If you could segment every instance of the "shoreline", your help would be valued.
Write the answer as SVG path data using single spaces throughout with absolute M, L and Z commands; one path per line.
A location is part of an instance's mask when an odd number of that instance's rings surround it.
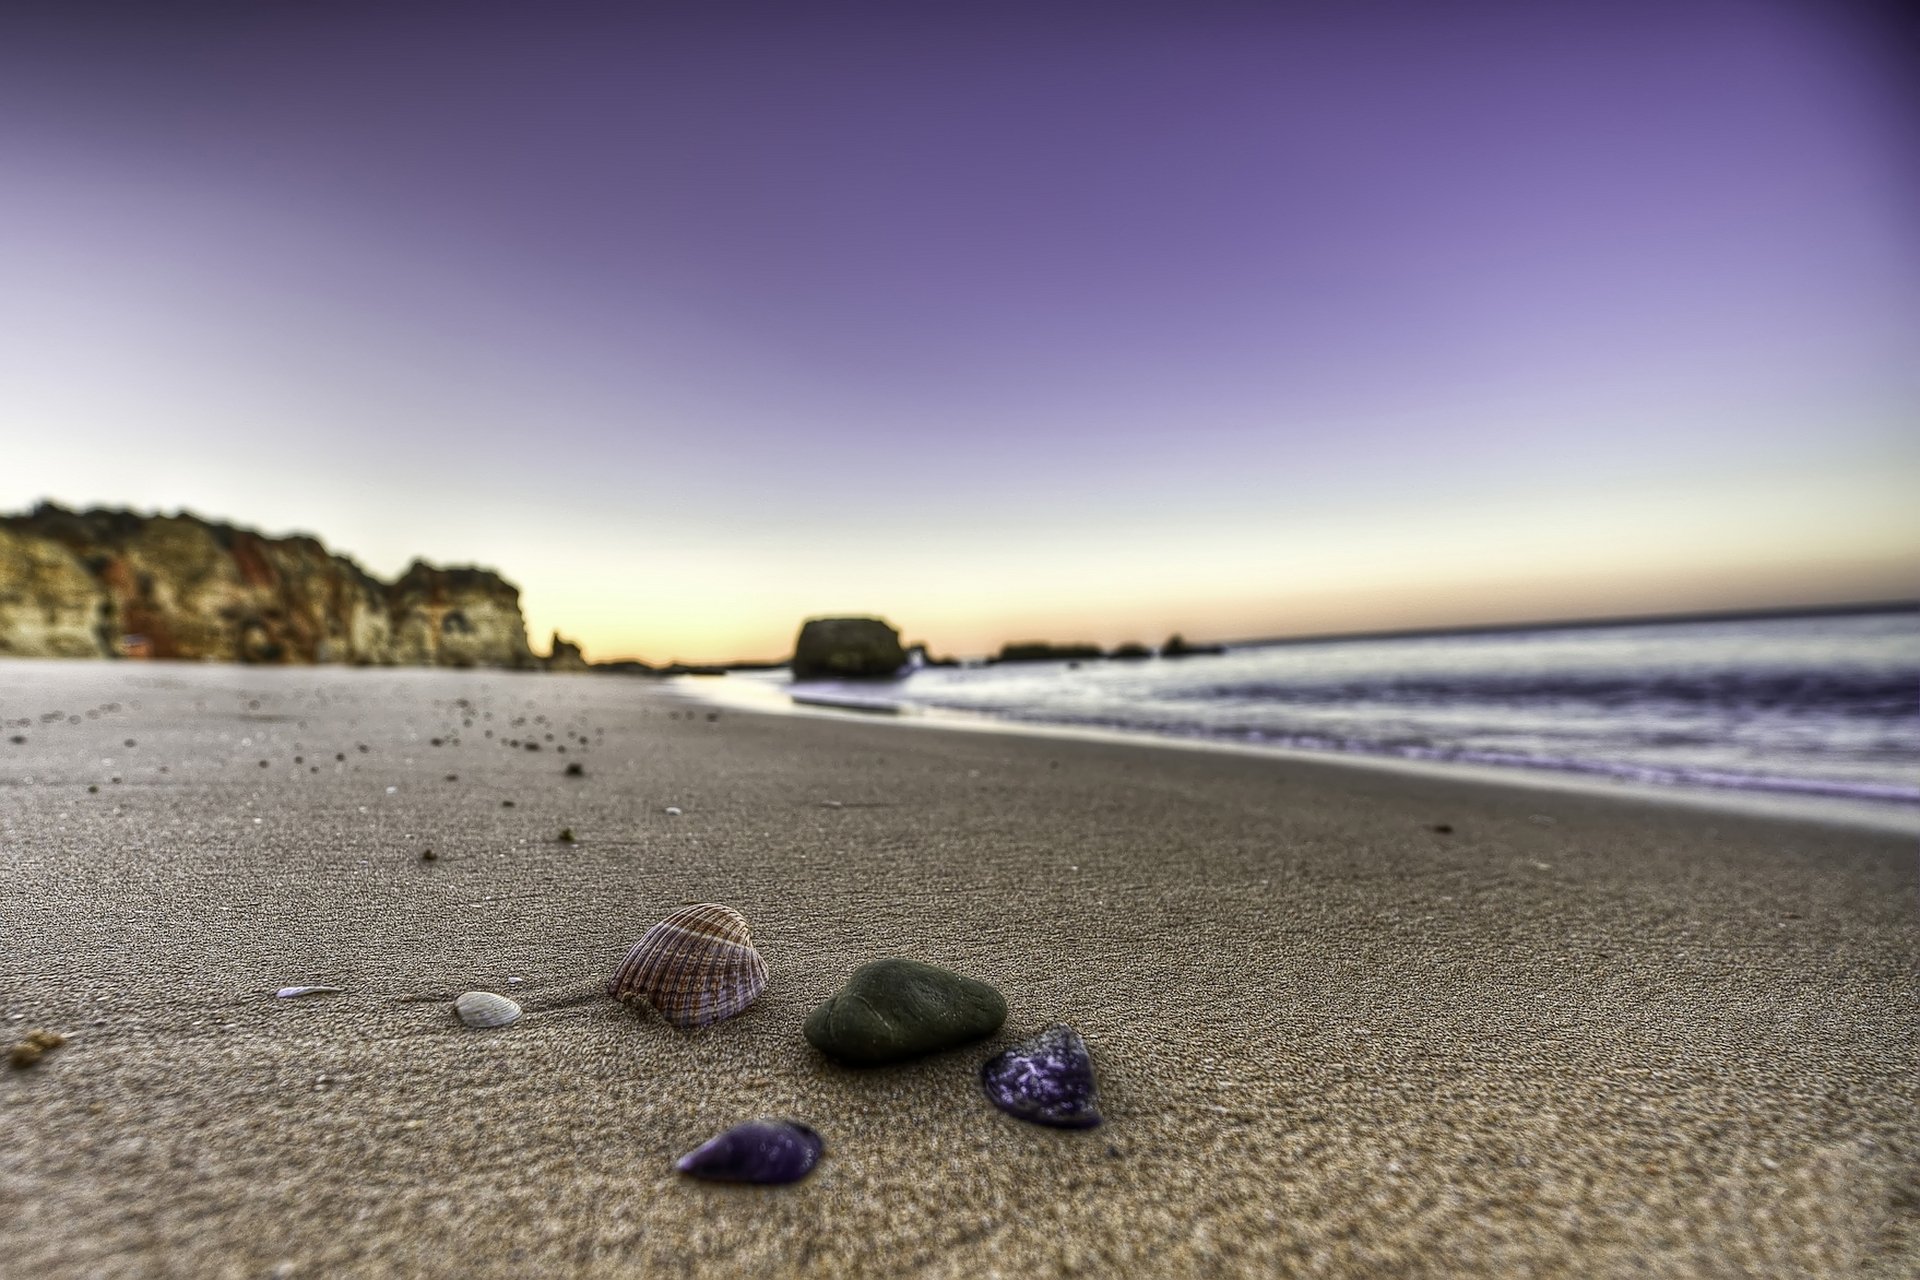
M 803 700 L 770 683 L 731 677 L 674 676 L 662 681 L 662 688 L 688 700 L 735 710 L 965 732 L 1028 735 L 1044 738 L 1154 746 L 1400 773 L 1412 776 L 1475 781 L 1487 785 L 1604 796 L 1718 812 L 1822 823 L 1873 831 L 1920 835 L 1920 807 L 1901 799 L 1839 796 L 1824 793 L 1663 783 L 1548 766 L 1506 765 L 1457 760 L 1427 760 L 1382 754 L 1307 749 L 1276 744 L 1155 733 L 1144 730 L 1007 719 L 953 708 L 890 704 L 865 707 L 849 702 Z
M 1525 1274 L 1541 1277 L 1903 1276 L 1920 1264 L 1920 1118 L 1913 1106 L 1912 1046 L 1920 1035 L 1920 876 L 1908 838 L 1885 833 L 1306 760 L 1006 733 L 901 735 L 885 721 L 716 710 L 649 681 L 539 680 L 482 672 L 123 667 L 0 663 L 0 714 L 36 717 L 23 745 L 0 741 L 1 1029 L 68 1037 L 32 1069 L 0 1069 L 0 1256 L 32 1276 L 916 1276 Z M 893 954 L 988 981 L 1007 998 L 1008 1023 L 986 1041 L 893 1068 L 834 1067 L 801 1037 L 805 1017 L 862 963 Z M 646 928 L 685 902 L 739 909 L 773 970 L 767 991 L 739 1017 L 690 1035 L 591 994 Z M 1074 1026 L 1092 1049 L 1106 1124 L 1079 1133 L 1041 1129 L 996 1112 L 979 1088 L 981 1062 L 1057 1021 Z M 794 1116 L 822 1133 L 827 1153 L 808 1179 L 787 1188 L 709 1187 L 675 1173 L 674 1157 L 754 1115 Z M 527 1016 L 495 1032 L 462 1028 L 450 1001 L 475 988 L 510 994 Z M 308 984 L 340 993 L 280 1001 L 274 991 Z

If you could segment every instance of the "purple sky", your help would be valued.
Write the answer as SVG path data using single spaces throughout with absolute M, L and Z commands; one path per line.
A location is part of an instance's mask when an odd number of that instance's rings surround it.
M 1920 590 L 1920 135 L 1901 33 L 1866 9 L 1777 1 L 1736 4 L 1171 6 L 1156 18 L 1126 7 L 810 9 L 810 16 L 572 7 L 192 7 L 191 15 L 61 9 L 0 33 L 0 429 L 10 441 L 0 500 L 186 506 L 271 529 L 308 528 L 387 573 L 414 554 L 493 562 L 523 584 L 533 625 L 581 634 L 594 657 L 779 653 L 804 613 L 878 610 L 942 647 L 977 651 L 1023 634 L 1155 639 L 1161 627 L 1225 636 L 1893 594 Z

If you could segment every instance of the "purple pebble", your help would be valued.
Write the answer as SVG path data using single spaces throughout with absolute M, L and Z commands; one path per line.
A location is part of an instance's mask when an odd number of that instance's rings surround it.
M 780 1184 L 798 1181 L 812 1170 L 823 1150 L 822 1138 L 813 1128 L 795 1121 L 762 1119 L 737 1125 L 678 1159 L 676 1166 L 680 1172 L 702 1179 L 763 1184 Z
M 1004 1111 L 1034 1123 L 1065 1128 L 1090 1128 L 1100 1124 L 1092 1061 L 1084 1040 L 1071 1027 L 1055 1026 L 991 1059 L 982 1067 L 982 1083 L 989 1098 Z

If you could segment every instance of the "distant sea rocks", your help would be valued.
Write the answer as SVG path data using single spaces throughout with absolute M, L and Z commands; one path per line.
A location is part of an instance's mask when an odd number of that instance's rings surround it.
M 1042 641 L 1024 641 L 1005 644 L 997 655 L 986 660 L 990 664 L 1045 662 L 1079 662 L 1105 659 L 1120 660 L 1143 660 L 1155 656 L 1155 651 L 1137 642 L 1122 643 L 1109 652 L 1091 643 L 1058 643 Z M 1170 658 L 1223 654 L 1224 646 L 1209 644 L 1190 644 L 1177 632 L 1168 639 L 1158 652 L 1160 657 Z
M 1217 655 L 1225 653 L 1225 646 L 1205 644 L 1190 644 L 1178 633 L 1174 633 L 1162 647 L 1159 655 L 1164 658 L 1177 658 L 1193 656 Z
M 333 663 L 538 669 L 543 663 L 530 651 L 516 587 L 489 569 L 436 567 L 417 560 L 392 585 L 383 583 L 310 536 L 273 537 L 188 514 L 160 517 L 104 508 L 79 513 L 44 503 L 25 516 L 0 517 L 0 656 L 149 658 L 268 663 Z
M 799 634 L 791 666 L 794 680 L 845 678 L 884 678 L 896 675 L 907 662 L 907 654 L 901 644 L 897 630 L 878 618 L 818 618 L 805 621 Z
M 992 661 L 998 663 L 1010 663 L 1100 659 L 1106 655 L 1099 645 L 1087 643 L 1068 643 L 1060 644 L 1038 641 L 1006 643 Z

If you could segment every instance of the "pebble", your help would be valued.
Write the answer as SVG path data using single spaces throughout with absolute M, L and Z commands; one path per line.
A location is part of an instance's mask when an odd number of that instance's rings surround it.
M 893 958 L 872 962 L 856 971 L 842 990 L 815 1008 L 803 1028 L 806 1040 L 825 1055 L 847 1065 L 873 1065 L 900 1061 L 951 1048 L 989 1036 L 1003 1024 L 1007 1013 L 1004 997 L 990 985 L 916 960 Z
M 1101 1124 L 1092 1059 L 1083 1038 L 1069 1026 L 1057 1025 L 987 1061 L 980 1074 L 987 1096 L 1003 1111 L 1032 1123 L 1063 1128 L 1090 1128 Z
M 11 1047 L 8 1054 L 9 1065 L 16 1069 L 27 1069 L 39 1064 L 45 1056 L 66 1043 L 66 1036 L 37 1027 L 27 1032 L 25 1036 Z
M 792 1183 L 805 1177 L 816 1166 L 825 1144 L 816 1130 L 797 1121 L 762 1119 L 735 1126 L 678 1159 L 675 1166 L 680 1172 L 703 1179 L 768 1185 Z

